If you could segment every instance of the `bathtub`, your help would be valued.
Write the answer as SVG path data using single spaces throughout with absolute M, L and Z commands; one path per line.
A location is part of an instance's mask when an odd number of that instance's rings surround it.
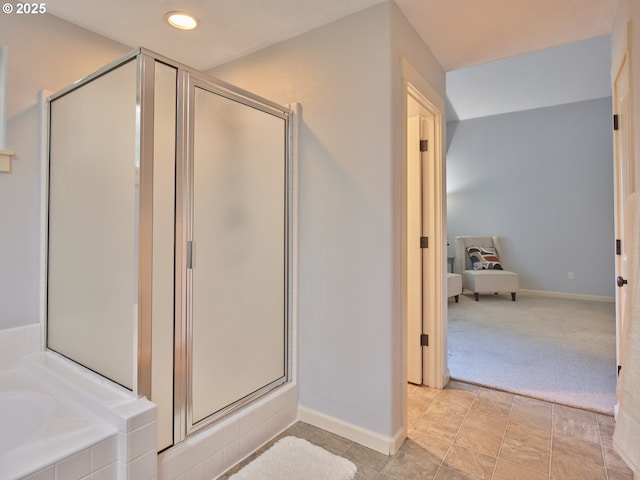
M 77 405 L 70 402 L 26 368 L 19 368 L 0 374 L 0 423 L 2 427 L 0 435 L 0 477 L 7 480 L 24 478 L 49 467 L 53 468 L 63 460 L 115 437 L 117 431 L 115 427 Z
M 123 392 L 84 373 L 77 367 L 49 352 L 42 352 L 26 357 L 19 367 L 0 373 L 0 479 L 5 480 L 50 480 L 66 480 L 84 478 L 97 478 L 108 480 L 135 479 L 156 479 L 155 420 L 155 406 L 146 400 L 134 398 L 130 392 Z

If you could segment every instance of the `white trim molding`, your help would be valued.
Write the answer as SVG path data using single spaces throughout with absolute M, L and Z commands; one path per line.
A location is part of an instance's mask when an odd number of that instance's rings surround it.
M 570 293 L 560 292 L 546 291 L 523 289 L 519 289 L 518 292 L 519 293 L 530 295 L 541 296 L 579 300 L 594 301 L 614 303 L 615 301 L 615 297 L 592 295 Z
M 377 433 L 314 410 L 303 406 L 298 406 L 298 420 L 312 425 L 348 439 L 352 441 L 381 453 L 388 455 L 393 455 L 399 450 L 406 438 L 406 429 L 402 429 L 391 437 Z

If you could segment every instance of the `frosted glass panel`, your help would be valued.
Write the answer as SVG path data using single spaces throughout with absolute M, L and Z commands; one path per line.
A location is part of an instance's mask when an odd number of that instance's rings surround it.
M 194 424 L 240 399 L 285 376 L 285 267 L 285 120 L 200 88 L 196 88 L 194 105 L 193 200 L 192 339 L 192 420 Z
M 137 282 L 136 256 L 137 240 L 136 101 L 136 61 L 131 61 L 52 101 L 50 133 L 50 183 L 49 202 L 47 347 L 133 390 L 134 328 L 136 324 Z

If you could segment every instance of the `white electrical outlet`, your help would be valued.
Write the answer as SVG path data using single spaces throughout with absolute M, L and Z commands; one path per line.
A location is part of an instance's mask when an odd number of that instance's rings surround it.
M 569 280 L 573 280 L 574 278 L 574 272 L 568 272 L 568 278 Z

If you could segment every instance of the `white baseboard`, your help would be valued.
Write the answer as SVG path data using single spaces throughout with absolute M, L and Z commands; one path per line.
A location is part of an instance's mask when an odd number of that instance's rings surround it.
M 558 298 L 562 298 L 580 300 L 584 300 L 604 302 L 608 302 L 615 303 L 615 297 L 604 296 L 590 295 L 569 293 L 548 291 L 544 291 L 523 289 L 519 289 L 518 292 L 519 293 L 530 295 L 544 296 Z
M 392 455 L 397 452 L 406 438 L 406 430 L 402 429 L 392 437 L 382 435 L 314 410 L 303 406 L 298 406 L 298 419 L 312 425 L 348 439 L 362 445 L 387 455 Z

